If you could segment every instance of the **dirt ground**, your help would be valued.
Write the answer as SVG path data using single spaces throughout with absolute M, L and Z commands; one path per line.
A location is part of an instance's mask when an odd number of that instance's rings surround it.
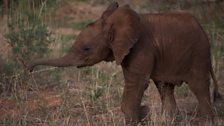
M 121 68 L 113 63 L 105 64 L 107 63 L 101 63 L 88 70 L 84 69 L 80 71 L 74 68 L 68 69 L 64 69 L 65 73 L 62 74 L 63 79 L 60 79 L 59 85 L 50 85 L 29 91 L 21 89 L 18 94 L 14 94 L 9 97 L 0 97 L 0 125 L 7 126 L 15 125 L 21 123 L 18 125 L 47 126 L 68 126 L 72 125 L 77 126 L 120 126 L 124 125 L 124 117 L 120 110 L 120 105 L 123 87 L 123 78 Z M 106 5 L 99 5 L 95 6 L 82 3 L 71 1 L 69 3 L 59 8 L 52 14 L 53 20 L 58 22 L 62 21 L 65 25 L 74 22 L 78 22 L 87 19 L 95 19 L 100 16 Z M 183 119 L 171 125 L 182 126 L 198 125 L 196 116 L 198 104 L 196 98 L 189 90 L 186 85 L 176 88 L 175 97 Z M 143 104 L 147 104 L 150 108 L 148 125 L 154 125 L 156 126 L 160 124 L 160 119 L 159 115 L 161 108 L 161 104 L 158 92 L 152 82 L 150 85 L 143 99 Z M 10 47 L 5 40 L 4 35 L 7 31 L 6 24 L 6 19 L 5 17 L 0 20 L 0 65 L 6 62 L 10 54 Z M 220 126 L 224 126 L 224 102 L 222 101 L 214 104 L 214 110 L 216 122 L 214 125 Z M 79 35 L 80 30 L 67 27 L 54 27 L 54 23 L 50 28 L 54 34 L 61 35 L 73 35 L 71 34 Z M 53 67 L 47 75 L 50 76 L 56 71 Z M 222 84 L 220 91 L 224 97 L 224 88 Z M 42 74 L 42 72 L 41 71 L 34 73 L 33 78 L 38 74 Z M 23 95 L 24 99 L 20 99 L 15 95 Z M 223 82 L 223 80 L 219 80 L 220 86 Z M 35 80 L 37 84 L 39 80 Z M 211 123 L 206 125 L 211 126 Z

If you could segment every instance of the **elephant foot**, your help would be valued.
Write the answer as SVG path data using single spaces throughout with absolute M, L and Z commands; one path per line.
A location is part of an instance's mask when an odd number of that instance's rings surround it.
M 161 115 L 160 120 L 160 125 L 165 126 L 169 126 L 177 124 L 176 123 L 181 121 L 182 119 L 182 117 L 178 109 L 173 109 L 175 110 L 170 110 L 168 111 L 164 110 Z
M 150 111 L 149 107 L 144 105 L 145 106 L 141 106 L 140 111 L 140 120 L 143 121 L 147 118 L 149 114 L 149 109 Z
M 128 124 L 126 120 L 126 126 L 137 126 L 139 124 L 136 122 L 128 122 Z
M 201 116 L 193 119 L 192 118 L 192 122 L 190 122 L 194 125 L 203 126 L 216 126 L 219 124 L 215 124 L 218 122 L 214 121 L 214 118 L 210 116 Z
M 150 120 L 150 112 L 149 114 L 150 110 L 149 107 L 144 105 L 145 106 L 141 106 L 140 109 L 140 116 L 141 124 L 142 126 L 146 126 L 147 125 L 149 120 Z
M 138 116 L 137 117 L 139 118 L 133 118 L 135 117 L 134 115 L 131 119 L 131 116 L 127 116 L 127 118 L 125 118 L 126 122 L 126 126 L 136 126 L 140 124 L 142 124 L 147 121 L 147 118 L 149 114 L 149 107 L 147 106 L 140 106 L 139 110 L 137 114 Z

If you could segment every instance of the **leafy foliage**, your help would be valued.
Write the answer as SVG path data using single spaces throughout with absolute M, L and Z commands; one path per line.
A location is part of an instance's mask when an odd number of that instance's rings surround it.
M 5 37 L 12 48 L 12 53 L 11 57 L 3 67 L 1 71 L 3 73 L 1 77 L 0 75 L 2 88 L 6 90 L 11 90 L 15 83 L 14 84 L 15 79 L 23 85 L 29 84 L 29 77 L 23 74 L 24 68 L 25 63 L 38 56 L 43 56 L 50 51 L 49 46 L 54 40 L 49 30 L 46 19 L 47 13 L 45 13 L 44 8 L 46 9 L 46 4 L 42 3 L 35 2 L 34 7 L 31 3 L 35 1 L 25 0 L 21 0 L 17 2 L 16 0 L 17 4 L 10 4 L 10 9 L 8 15 L 8 31 L 5 35 Z M 10 85 L 8 87 L 5 85 Z M 17 86 L 19 85 L 21 84 L 17 84 Z M 12 2 L 14 1 L 9 1 Z
M 18 9 L 17 7 L 18 13 L 13 13 L 16 12 L 12 10 L 12 11 L 9 15 L 9 19 L 8 25 L 9 31 L 5 36 L 12 47 L 13 53 L 15 55 L 19 54 L 25 61 L 30 60 L 30 57 L 33 56 L 37 55 L 42 56 L 49 51 L 48 47 L 49 45 L 53 40 L 47 26 L 46 22 L 42 19 L 41 20 L 41 15 L 40 15 L 43 7 L 41 7 L 36 10 L 32 10 L 31 7 L 24 7 L 24 5 L 29 5 L 29 0 L 22 0 L 17 2 L 19 2 Z

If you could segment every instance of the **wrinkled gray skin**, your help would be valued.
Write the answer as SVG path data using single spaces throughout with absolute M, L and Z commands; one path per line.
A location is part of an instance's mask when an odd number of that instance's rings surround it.
M 187 82 L 191 90 L 196 96 L 199 102 L 199 112 L 201 117 L 213 117 L 209 93 L 210 75 L 215 79 L 211 64 L 210 49 L 209 42 L 205 33 L 193 16 L 187 13 L 170 13 L 148 14 L 138 14 L 127 5 L 120 7 L 119 8 L 117 3 L 112 3 L 103 13 L 101 17 L 95 22 L 87 26 L 79 35 L 76 41 L 68 53 L 63 57 L 55 59 L 35 59 L 28 64 L 28 68 L 31 72 L 36 65 L 47 65 L 61 67 L 75 66 L 80 67 L 91 66 L 102 61 L 111 61 L 115 60 L 117 64 L 122 66 L 125 81 L 125 85 L 121 105 L 121 109 L 125 116 L 126 121 L 126 125 L 135 125 L 139 122 L 146 116 L 148 109 L 146 106 L 141 106 L 141 100 L 144 92 L 148 85 L 148 80 L 151 78 L 155 83 L 161 96 L 162 106 L 162 112 L 172 117 L 172 115 L 178 111 L 174 95 L 174 89 L 176 85 L 179 85 L 183 82 Z M 214 93 L 217 98 L 219 96 L 217 84 L 215 84 L 215 89 Z

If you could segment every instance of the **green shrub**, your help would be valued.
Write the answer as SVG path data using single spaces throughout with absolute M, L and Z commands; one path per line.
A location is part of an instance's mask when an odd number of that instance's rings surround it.
M 31 1 L 27 0 L 20 0 L 22 1 L 18 1 L 18 6 L 15 11 L 11 9 L 9 15 L 8 22 L 8 26 L 9 30 L 7 34 L 5 36 L 12 47 L 13 54 L 15 55 L 19 54 L 25 60 L 30 60 L 30 57 L 38 54 L 38 56 L 39 56 L 43 55 L 49 51 L 48 46 L 52 41 L 51 35 L 48 29 L 48 27 L 44 18 L 43 18 L 46 14 L 42 12 L 45 5 L 42 5 L 42 7 L 37 7 L 37 9 L 33 9 L 28 5 L 32 6 L 28 3 Z M 24 7 L 27 6 L 29 7 Z
M 49 46 L 54 40 L 48 28 L 46 18 L 47 14 L 46 10 L 46 4 L 35 3 L 35 7 L 33 7 L 31 3 L 35 0 L 29 1 L 31 0 L 21 0 L 17 1 L 17 5 L 11 4 L 8 16 L 8 31 L 5 35 L 5 37 L 12 48 L 12 54 L 8 61 L 6 66 L 5 64 L 0 72 L 3 73 L 0 78 L 1 79 L 0 83 L 5 91 L 5 85 L 11 85 L 10 88 L 14 87 L 15 78 L 17 79 L 16 81 L 20 84 L 16 84 L 17 86 L 21 84 L 24 85 L 29 84 L 29 77 L 23 73 L 25 69 L 23 65 L 24 65 L 30 60 L 38 57 L 42 57 L 46 54 L 50 52 Z

